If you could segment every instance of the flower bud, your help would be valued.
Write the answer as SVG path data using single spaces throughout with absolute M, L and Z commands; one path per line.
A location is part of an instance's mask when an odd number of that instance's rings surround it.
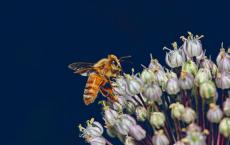
M 137 144 L 134 139 L 135 138 L 129 137 L 131 136 L 126 136 L 125 140 L 124 145 L 137 145 Z
M 167 93 L 171 95 L 176 95 L 180 90 L 179 82 L 177 78 L 169 78 L 167 82 L 166 89 Z
M 92 137 L 94 138 L 90 139 L 89 140 L 90 145 L 106 145 L 106 141 L 105 138 L 101 137 Z
M 181 141 L 177 141 L 177 142 L 172 145 L 185 145 L 185 143 Z
M 211 73 L 209 69 L 201 68 L 200 68 L 197 73 L 194 80 L 196 86 L 200 86 L 200 84 L 201 84 L 212 79 Z
M 194 76 L 195 76 L 198 70 L 198 68 L 196 64 L 191 60 L 190 59 L 184 63 L 182 67 L 182 71 L 185 72 L 190 73 Z
M 187 130 L 185 139 L 182 139 L 182 142 L 183 140 L 186 144 L 191 145 L 206 145 L 206 137 L 202 132 L 198 131 L 188 131 Z
M 159 130 L 159 132 L 158 130 L 152 138 L 152 141 L 153 145 L 169 145 L 170 143 L 168 139 L 164 133 L 163 134 L 163 130 Z
M 189 107 L 185 107 L 185 110 L 183 114 L 182 115 L 182 121 L 186 122 L 188 124 L 194 122 L 195 118 L 196 120 L 196 115 L 195 111 L 191 108 Z
M 225 117 L 227 118 L 222 119 L 219 125 L 219 129 L 220 133 L 226 137 L 227 138 L 229 138 L 230 136 L 230 118 Z
M 114 125 L 118 117 L 118 113 L 114 110 L 109 108 L 110 109 L 106 109 L 104 112 L 104 119 L 107 125 L 112 126 Z
M 184 42 L 182 46 L 183 49 L 187 57 L 191 58 L 194 57 L 198 57 L 202 55 L 203 53 L 202 45 L 200 40 L 199 39 L 203 37 L 203 35 L 199 37 L 200 36 L 193 37 L 192 33 L 191 32 L 187 32 L 189 33 L 189 35 L 187 39 L 184 37 L 183 36 L 181 37 Z
M 217 76 L 215 82 L 216 80 L 216 84 L 218 88 L 225 89 L 229 89 L 230 87 L 230 73 L 228 72 L 224 72 L 224 71 L 221 73 L 217 73 Z
M 179 81 L 180 87 L 184 90 L 188 90 L 192 89 L 194 80 L 194 78 L 192 74 L 185 72 L 181 72 L 180 78 Z
M 150 59 L 150 63 L 148 67 L 151 71 L 159 70 L 163 70 L 163 68 L 161 64 L 159 63 L 157 59 L 153 59 L 152 55 L 150 55 L 151 61 Z
M 169 67 L 174 68 L 182 66 L 182 65 L 185 61 L 185 57 L 184 53 L 182 49 L 177 49 L 177 43 L 175 42 L 172 44 L 174 48 L 174 50 L 171 50 L 165 47 L 164 46 L 163 50 L 165 49 L 170 51 L 167 53 L 166 54 L 166 59 L 165 57 L 166 62 Z
M 223 47 L 223 42 L 221 47 L 223 48 L 220 49 L 220 53 L 218 55 L 216 60 L 218 67 L 221 72 L 223 71 L 228 72 L 230 72 L 230 57 L 228 53 L 226 53 L 224 48 Z
M 202 98 L 206 99 L 213 98 L 216 96 L 216 89 L 215 84 L 211 81 L 207 81 L 203 83 L 202 83 L 199 88 L 199 92 Z
M 156 75 L 156 80 L 159 86 L 163 88 L 161 89 L 165 89 L 168 79 L 165 72 L 162 70 L 158 70 L 154 71 L 154 73 L 155 77 Z
M 165 121 L 166 119 L 163 113 L 161 112 L 154 112 L 152 113 L 151 114 L 150 119 L 150 123 L 152 126 L 157 128 L 158 129 L 163 126 L 164 126 Z
M 191 131 L 189 132 L 193 131 L 196 131 L 201 132 L 201 127 L 194 123 L 192 123 L 187 126 L 187 131 Z
M 210 103 L 209 105 L 209 109 L 207 113 L 207 119 L 212 123 L 219 123 L 221 120 L 223 116 L 222 110 L 217 105 L 213 103 Z
M 183 104 L 181 104 L 178 102 L 176 103 L 174 103 L 169 106 L 169 107 L 171 110 L 171 114 L 172 118 L 177 118 L 175 119 L 181 120 L 184 113 L 185 113 L 185 109 Z
M 205 68 L 210 70 L 213 76 L 215 76 L 218 70 L 218 68 L 217 67 L 211 59 L 207 59 L 207 57 L 205 57 L 201 60 L 200 64 L 200 68 Z
M 230 98 L 227 98 L 223 104 L 223 110 L 225 115 L 229 117 L 230 115 Z
M 129 135 L 138 141 L 139 141 L 145 138 L 146 136 L 146 132 L 141 126 L 137 125 L 133 125 L 130 127 L 129 134 Z
M 158 85 L 154 84 L 146 84 L 143 89 L 142 95 L 148 99 L 148 100 L 155 101 L 161 101 L 162 91 L 161 89 Z
M 128 86 L 128 93 L 132 96 L 133 96 L 140 93 L 142 88 L 142 84 L 143 84 L 141 80 L 142 79 L 140 79 L 136 76 L 134 76 L 126 75 L 126 79 Z
M 129 114 L 133 114 L 134 113 L 136 108 L 133 102 L 129 101 L 127 101 L 126 108 L 127 113 Z
M 126 89 L 127 91 L 127 83 L 124 77 L 122 76 L 118 76 L 120 77 L 117 77 L 115 81 L 112 85 L 114 86 L 113 89 L 114 93 L 119 95 L 122 96 L 126 96 L 127 94 Z
M 118 133 L 120 133 L 122 135 L 127 135 L 131 126 L 135 124 L 136 124 L 136 122 L 134 118 L 127 114 L 124 114 L 120 116 L 120 117 L 115 124 L 114 127 Z
M 144 83 L 150 83 L 155 81 L 156 79 L 154 73 L 148 69 L 144 69 L 141 74 L 141 78 Z
M 147 117 L 147 111 L 144 107 L 140 106 L 138 106 L 135 111 L 136 112 L 136 116 L 138 121 L 145 121 Z

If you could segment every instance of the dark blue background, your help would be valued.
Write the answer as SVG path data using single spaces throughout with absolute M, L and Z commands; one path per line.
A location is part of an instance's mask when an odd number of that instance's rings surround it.
M 227 47 L 230 43 L 229 36 L 230 32 L 229 11 L 229 4 L 227 1 L 178 1 L 168 0 L 142 1 L 134 2 L 102 0 L 100 2 L 84 0 L 62 1 L 46 1 L 37 0 L 33 1 L 20 1 L 1 4 L 0 15 L 1 55 L 1 94 L 1 131 L 3 132 L 0 143 L 3 145 L 77 145 L 84 144 L 83 140 L 79 139 L 76 125 L 93 116 L 100 120 L 101 116 L 100 111 L 96 103 L 88 107 L 83 104 L 82 95 L 86 78 L 74 75 L 67 67 L 68 64 L 75 61 L 83 61 L 94 62 L 108 54 L 113 53 L 119 56 L 129 55 L 133 56 L 132 60 L 136 69 L 140 69 L 140 64 L 147 64 L 149 61 L 149 53 L 151 53 L 163 63 L 164 57 L 163 46 L 169 46 L 173 41 L 178 40 L 180 35 L 185 35 L 188 30 L 198 34 L 204 34 L 203 44 L 205 49 L 215 57 L 219 49 L 221 41 L 225 42 Z M 127 72 L 131 68 L 130 64 L 126 64 Z

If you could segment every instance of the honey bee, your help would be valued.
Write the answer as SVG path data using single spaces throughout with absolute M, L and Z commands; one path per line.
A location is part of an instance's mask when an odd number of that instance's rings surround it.
M 112 90 L 111 83 L 111 79 L 116 77 L 121 73 L 122 69 L 120 62 L 123 57 L 119 59 L 115 56 L 115 55 L 111 54 L 106 58 L 104 58 L 95 63 L 77 62 L 70 64 L 68 67 L 74 71 L 74 72 L 83 76 L 88 76 L 88 78 L 84 91 L 83 99 L 85 104 L 88 105 L 94 102 L 100 90 L 103 96 L 110 98 L 113 102 L 117 100 L 117 96 L 114 95 Z M 109 87 L 105 87 L 107 83 L 111 86 Z

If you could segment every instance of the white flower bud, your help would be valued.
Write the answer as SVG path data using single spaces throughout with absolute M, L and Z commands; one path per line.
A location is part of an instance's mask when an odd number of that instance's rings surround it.
M 170 143 L 168 139 L 165 134 L 164 134 L 162 130 L 159 130 L 159 131 L 155 133 L 156 134 L 152 137 L 152 141 L 153 145 L 169 145 Z
M 200 68 L 205 68 L 210 70 L 213 76 L 215 76 L 218 70 L 218 68 L 217 67 L 211 59 L 207 59 L 207 57 L 205 57 L 201 60 L 200 64 Z
M 219 123 L 223 116 L 223 112 L 222 111 L 219 107 L 220 106 L 215 105 L 217 104 L 211 103 L 209 105 L 209 109 L 207 113 L 207 117 L 210 122 L 215 123 Z
M 182 37 L 182 39 L 184 42 L 182 46 L 183 49 L 187 57 L 191 58 L 194 57 L 198 57 L 202 55 L 203 55 L 203 51 L 201 41 L 199 39 L 203 37 L 203 36 L 198 37 L 200 36 L 193 37 L 192 33 L 190 32 L 189 31 L 189 35 L 187 39 L 184 37 Z
M 199 92 L 202 98 L 207 99 L 211 98 L 216 97 L 216 89 L 215 84 L 211 81 L 207 81 L 203 83 L 202 83 L 199 88 Z
M 158 85 L 154 84 L 146 84 L 143 89 L 142 95 L 148 99 L 148 100 L 153 101 L 161 101 L 162 91 L 160 87 Z
M 185 107 L 185 110 L 183 114 L 182 115 L 182 121 L 186 122 L 187 124 L 191 123 L 196 119 L 196 115 L 195 111 L 191 108 L 189 107 Z
M 223 42 L 222 44 L 222 48 L 220 49 L 220 53 L 218 55 L 216 60 L 218 67 L 221 72 L 223 71 L 228 72 L 230 72 L 230 58 L 229 54 L 226 53 L 224 48 L 223 47 Z
M 172 145 L 185 145 L 185 143 L 181 141 L 177 141 L 177 142 Z
M 140 106 L 138 106 L 135 111 L 136 112 L 136 116 L 138 121 L 145 121 L 147 117 L 147 111 L 144 107 Z
M 200 86 L 200 84 L 201 84 L 212 79 L 212 76 L 210 70 L 205 68 L 200 68 L 197 73 L 194 80 L 196 86 Z
M 137 125 L 133 125 L 130 127 L 129 134 L 129 135 L 138 141 L 139 141 L 145 138 L 146 136 L 146 132 L 141 126 Z
M 153 59 L 151 54 L 150 56 L 151 58 L 150 63 L 148 67 L 149 69 L 153 71 L 158 70 L 163 70 L 163 68 L 161 64 L 159 63 L 157 59 Z
M 127 94 L 126 89 L 127 91 L 127 83 L 124 77 L 122 76 L 118 76 L 120 77 L 117 77 L 115 82 L 111 85 L 115 86 L 113 87 L 113 91 L 117 94 L 121 96 L 126 96 Z
M 185 57 L 184 53 L 182 49 L 177 49 L 177 45 L 175 41 L 172 45 L 173 45 L 174 49 L 175 50 L 171 50 L 165 47 L 164 46 L 163 50 L 165 49 L 170 51 L 167 54 L 166 52 L 166 57 L 165 59 L 168 66 L 169 64 L 169 67 L 174 68 L 182 66 L 182 65 L 185 61 Z
M 230 118 L 225 117 L 227 118 L 222 119 L 219 125 L 219 129 L 220 133 L 226 137 L 227 138 L 229 138 L 230 136 Z
M 227 98 L 223 104 L 223 110 L 225 115 L 229 117 L 230 115 L 230 98 Z
M 161 112 L 155 112 L 151 113 L 150 119 L 150 123 L 152 126 L 157 128 L 158 129 L 161 127 L 163 127 L 166 119 L 163 113 Z
M 179 82 L 177 78 L 170 78 L 170 80 L 169 78 L 167 82 L 166 89 L 167 93 L 171 95 L 176 95 L 178 92 L 179 94 L 180 88 Z
M 137 145 L 137 144 L 134 139 L 135 138 L 129 137 L 131 136 L 126 136 L 125 140 L 124 145 Z
M 230 73 L 228 72 L 224 72 L 224 71 L 221 73 L 217 73 L 217 76 L 215 82 L 216 80 L 216 84 L 218 88 L 225 89 L 229 89 L 230 87 Z
M 134 118 L 127 114 L 124 114 L 119 117 L 121 118 L 119 118 L 114 126 L 114 127 L 118 133 L 120 133 L 122 135 L 127 135 L 129 131 L 129 129 L 132 125 L 136 124 L 136 122 Z
M 155 70 L 154 73 L 155 74 L 158 85 L 162 87 L 163 90 L 164 88 L 165 90 L 166 86 L 168 79 L 165 72 L 162 70 Z
M 206 137 L 202 132 L 198 131 L 187 131 L 186 134 L 186 136 L 184 140 L 186 143 L 186 144 L 191 145 L 206 145 Z
M 140 93 L 142 88 L 142 84 L 143 84 L 142 80 L 140 79 L 136 76 L 134 76 L 126 75 L 126 79 L 128 86 L 128 90 L 127 90 L 130 95 L 133 96 Z
M 110 109 L 106 109 L 104 112 L 104 119 L 107 125 L 112 126 L 115 124 L 118 117 L 118 113 L 114 110 L 109 108 Z
M 177 118 L 175 119 L 181 120 L 184 113 L 185 113 L 185 109 L 184 105 L 179 103 L 179 102 L 175 103 L 174 103 L 169 106 L 169 107 L 171 110 L 171 114 L 172 118 Z
M 147 69 L 144 69 L 141 74 L 141 78 L 144 83 L 150 83 L 155 81 L 156 79 L 154 74 L 151 70 Z
M 93 137 L 93 138 L 89 140 L 90 145 L 106 145 L 106 141 L 105 138 L 101 137 Z
M 192 74 L 185 72 L 181 72 L 180 78 L 179 81 L 180 87 L 184 90 L 188 90 L 192 89 L 194 83 L 192 82 L 194 82 L 194 78 Z

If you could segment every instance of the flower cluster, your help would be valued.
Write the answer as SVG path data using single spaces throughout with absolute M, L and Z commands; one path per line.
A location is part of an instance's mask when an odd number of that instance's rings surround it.
M 225 50 L 222 43 L 219 54 L 216 59 L 216 64 L 209 58 L 207 57 L 200 40 L 203 36 L 194 35 L 189 31 L 187 37 L 181 36 L 182 44 L 179 48 L 176 42 L 172 43 L 173 50 L 166 47 L 162 49 L 167 51 L 165 59 L 168 68 L 162 66 L 159 61 L 151 56 L 150 63 L 147 67 L 143 65 L 143 71 L 139 73 L 132 72 L 132 74 L 124 74 L 117 77 L 112 84 L 114 94 L 118 97 L 118 101 L 114 102 L 110 100 L 102 101 L 104 125 L 107 134 L 112 138 L 118 138 L 122 144 L 127 145 L 218 145 L 229 145 L 230 135 L 230 99 L 229 95 L 230 83 L 230 59 L 229 50 Z M 83 138 L 92 145 L 98 145 L 113 144 L 103 137 L 103 128 L 101 124 L 93 120 L 89 120 L 86 128 L 79 126 Z

